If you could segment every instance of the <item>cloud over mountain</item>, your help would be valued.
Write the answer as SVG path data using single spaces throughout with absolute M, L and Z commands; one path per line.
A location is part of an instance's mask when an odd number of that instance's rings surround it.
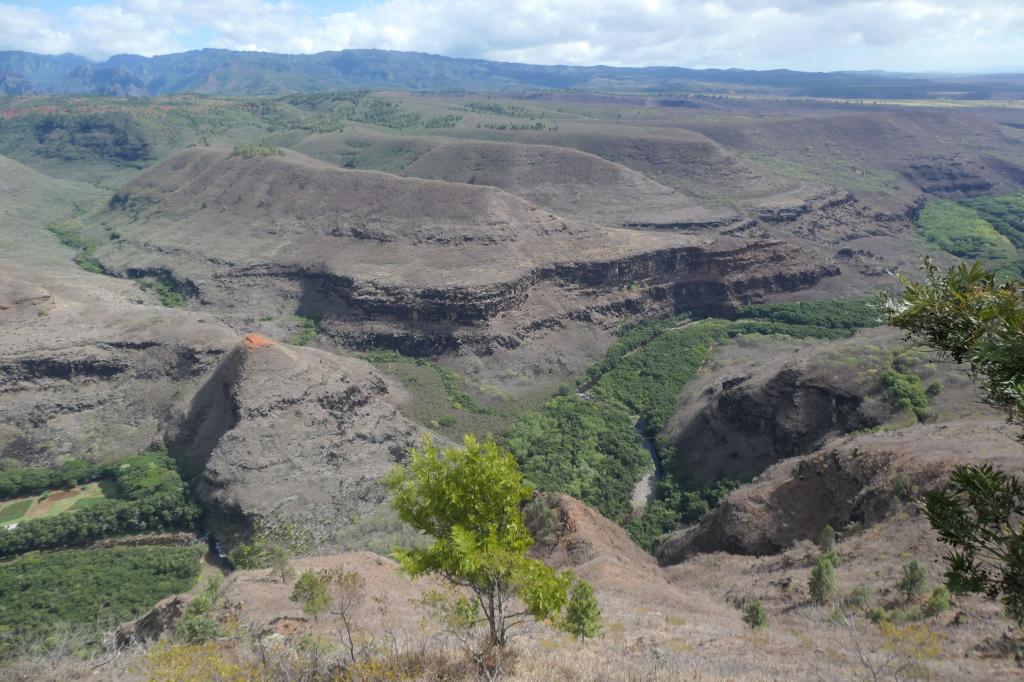
M 79 4 L 58 0 L 42 10 L 36 3 L 0 4 L 0 49 L 20 49 L 46 53 L 74 52 L 96 59 L 123 52 L 151 55 L 204 47 L 296 53 L 370 47 L 523 62 L 636 66 L 660 64 L 701 67 L 790 68 L 809 70 L 865 69 L 916 70 L 990 70 L 1024 66 L 1024 1 L 890 0 L 557 0 L 510 3 L 491 0 L 384 0 L 369 2 L 206 0 L 84 0 Z

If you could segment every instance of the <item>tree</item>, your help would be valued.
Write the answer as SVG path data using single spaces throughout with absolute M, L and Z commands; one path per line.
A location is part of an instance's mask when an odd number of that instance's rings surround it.
M 956 594 L 981 593 L 990 599 L 1001 599 L 1007 615 L 1024 625 L 1024 481 L 986 464 L 979 466 L 965 465 L 954 470 L 946 489 L 926 494 L 925 512 L 942 541 L 953 548 L 946 556 L 947 568 L 945 575 L 949 589 Z
M 327 608 L 330 602 L 330 594 L 327 588 L 331 581 L 331 574 L 326 571 L 306 570 L 298 579 L 294 585 L 290 596 L 290 600 L 301 603 L 303 612 L 317 619 Z
M 279 579 L 282 583 L 286 583 L 294 577 L 296 572 L 290 562 L 290 556 L 286 547 L 279 544 L 273 544 L 268 547 L 266 552 L 267 562 L 270 570 L 268 575 L 272 579 Z
M 903 567 L 903 574 L 898 586 L 899 591 L 903 593 L 907 601 L 913 600 L 924 594 L 926 586 L 927 573 L 924 567 L 916 560 L 913 560 Z
M 985 402 L 1004 411 L 1010 423 L 1024 427 L 1024 300 L 1021 281 L 1014 278 L 1002 280 L 976 262 L 972 267 L 962 263 L 942 274 L 930 260 L 924 261 L 925 281 L 917 284 L 901 276 L 905 291 L 896 296 L 882 296 L 881 308 L 890 323 L 959 363 L 968 363 L 970 376 L 978 383 Z M 1001 599 L 1007 615 L 1024 625 L 1024 482 L 989 465 L 964 465 L 955 469 L 946 488 L 925 495 L 925 513 L 941 540 L 949 546 L 945 576 L 950 590 L 955 593 L 981 593 L 992 599 Z
M 818 559 L 810 574 L 809 583 L 809 590 L 812 601 L 819 605 L 824 605 L 835 596 L 837 589 L 835 564 L 828 555 L 821 555 Z
M 341 568 L 331 573 L 328 588 L 330 596 L 330 612 L 339 618 L 344 629 L 344 638 L 351 662 L 355 663 L 358 657 L 355 641 L 353 634 L 352 617 L 355 610 L 359 609 L 365 598 L 365 581 L 359 573 Z
M 439 449 L 426 434 L 421 448 L 412 448 L 408 465 L 397 467 L 386 479 L 394 495 L 393 504 L 402 520 L 435 539 L 429 547 L 399 551 L 397 555 L 404 570 L 411 575 L 436 574 L 451 584 L 469 591 L 487 626 L 487 641 L 491 647 L 506 645 L 511 629 L 530 619 L 544 620 L 559 613 L 567 601 L 571 577 L 525 555 L 533 540 L 525 524 L 521 505 L 531 497 L 531 488 L 523 482 L 515 458 L 488 439 L 481 443 L 467 434 L 461 447 Z
M 562 625 L 563 629 L 581 640 L 598 636 L 602 630 L 602 614 L 591 584 L 578 579 L 574 584 Z

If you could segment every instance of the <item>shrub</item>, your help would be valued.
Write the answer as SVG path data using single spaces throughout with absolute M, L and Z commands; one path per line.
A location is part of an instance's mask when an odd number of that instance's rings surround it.
M 744 607 L 743 621 L 753 629 L 767 627 L 768 621 L 766 612 L 760 600 L 756 599 L 748 599 Z
M 923 613 L 927 616 L 932 617 L 950 608 L 950 592 L 946 586 L 940 585 L 934 589 L 931 595 L 925 605 Z
M 330 602 L 330 594 L 328 587 L 331 580 L 331 574 L 326 571 L 307 570 L 297 579 L 290 595 L 290 600 L 301 603 L 303 612 L 317 619 L 327 608 Z
M 830 601 L 835 595 L 837 590 L 836 577 L 836 566 L 828 556 L 822 555 L 818 559 L 811 572 L 809 580 L 809 590 L 812 602 L 819 605 L 823 605 Z
M 219 636 L 219 628 L 213 615 L 213 611 L 223 579 L 220 575 L 209 580 L 207 585 L 196 597 L 176 624 L 174 634 L 177 641 L 193 644 L 202 644 Z
M 857 586 L 849 593 L 844 601 L 847 607 L 858 609 L 863 608 L 869 603 L 871 596 L 871 589 L 867 586 L 862 584 Z
M 927 573 L 924 567 L 916 560 L 913 560 L 903 567 L 902 573 L 902 577 L 897 586 L 898 590 L 902 593 L 907 601 L 911 601 L 923 595 L 926 585 Z
M 826 525 L 819 536 L 818 545 L 822 552 L 826 554 L 834 553 L 836 548 L 836 534 L 834 529 L 830 525 Z

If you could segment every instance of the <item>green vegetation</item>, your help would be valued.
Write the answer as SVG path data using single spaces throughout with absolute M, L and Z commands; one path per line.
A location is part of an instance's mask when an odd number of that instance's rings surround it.
M 116 498 L 99 500 L 80 508 L 72 507 L 69 513 L 32 519 L 19 523 L 16 528 L 0 530 L 0 556 L 19 554 L 32 550 L 68 546 L 122 533 L 190 528 L 198 518 L 199 509 L 191 500 L 185 486 L 166 453 L 154 452 L 144 454 L 103 467 L 100 475 L 111 477 L 115 484 Z
M 154 147 L 145 130 L 132 114 L 122 111 L 107 111 L 92 113 L 33 113 L 8 119 L 0 119 L 0 153 L 16 158 L 31 155 L 56 159 L 66 162 L 97 159 L 121 163 L 137 163 L 154 158 Z
M 498 102 L 482 101 L 472 101 L 466 103 L 464 106 L 466 110 L 474 112 L 498 115 L 513 118 L 528 119 L 532 120 L 540 118 L 544 118 L 544 111 L 537 112 L 528 108 L 510 104 L 506 104 Z
M 624 405 L 633 414 L 638 414 L 644 419 L 649 433 L 660 431 L 674 410 L 676 399 L 683 386 L 695 377 L 714 344 L 728 338 L 735 324 L 724 320 L 706 320 L 675 329 L 670 329 L 656 336 L 643 346 L 625 355 L 598 379 L 592 391 L 595 396 Z
M 0 509 L 0 523 L 7 523 L 21 519 L 33 504 L 33 499 L 26 499 L 9 502 Z
M 306 570 L 302 573 L 296 581 L 290 595 L 290 600 L 301 604 L 302 611 L 316 620 L 321 614 L 325 612 L 330 602 L 330 594 L 328 589 L 331 579 L 331 573 L 327 571 Z
M 862 609 L 867 606 L 871 599 L 871 589 L 866 585 L 860 584 L 855 587 L 847 596 L 844 600 L 844 603 L 847 607 L 855 609 Z
M 186 297 L 181 293 L 175 290 L 163 280 L 152 278 L 144 278 L 137 281 L 143 290 L 152 291 L 159 297 L 161 304 L 167 307 L 182 307 L 186 301 Z
M 1015 257 L 1015 250 L 1009 239 L 999 233 L 972 209 L 952 201 L 942 200 L 928 203 L 921 211 L 917 220 L 917 224 L 924 237 L 949 253 L 965 258 L 1000 259 L 1009 259 Z
M 963 205 L 973 209 L 983 218 L 998 232 L 1005 237 L 1019 249 L 1024 247 L 1024 193 L 1019 193 L 1014 195 L 979 197 L 962 201 Z
M 808 584 L 809 592 L 812 602 L 818 605 L 823 605 L 831 601 L 835 596 L 837 591 L 836 576 L 836 567 L 832 558 L 827 555 L 821 555 L 817 560 L 811 572 Z
M 929 395 L 922 383 L 920 377 L 915 374 L 902 372 L 894 368 L 890 368 L 883 372 L 880 379 L 886 399 L 896 408 L 902 410 L 911 410 L 921 422 L 928 418 Z
M 601 610 L 591 585 L 584 581 L 576 580 L 573 586 L 562 623 L 562 629 L 581 640 L 599 636 L 602 631 L 602 615 Z
M 309 552 L 312 547 L 312 538 L 308 530 L 298 525 L 288 522 L 273 522 L 261 521 L 256 524 L 251 537 L 247 542 L 239 544 L 229 553 L 228 558 L 234 568 L 245 569 L 271 568 L 274 575 L 284 582 L 294 573 L 289 564 L 290 557 L 303 555 Z
M 188 643 L 202 643 L 218 637 L 219 629 L 213 614 L 213 610 L 216 603 L 223 580 L 223 576 L 217 575 L 210 579 L 206 587 L 198 594 L 179 619 L 175 627 L 175 639 Z
M 81 460 L 72 459 L 56 468 L 25 467 L 0 470 L 0 498 L 39 494 L 47 490 L 69 488 L 76 485 L 93 481 L 109 476 L 109 465 L 100 465 Z
M 768 620 L 766 611 L 760 600 L 755 598 L 748 598 L 744 606 L 743 615 L 743 621 L 753 629 L 764 628 L 768 626 Z
M 639 417 L 648 436 L 660 432 L 674 410 L 679 392 L 697 373 L 715 345 L 742 334 L 784 334 L 796 337 L 832 339 L 847 337 L 857 329 L 878 324 L 878 314 L 869 300 L 854 300 L 758 305 L 741 308 L 739 320 L 708 319 L 690 322 L 684 317 L 648 320 L 623 328 L 602 359 L 590 367 L 577 385 L 581 395 L 553 397 L 541 408 L 522 415 L 505 433 L 503 441 L 519 461 L 526 478 L 540 489 L 568 493 L 599 509 L 604 514 L 623 523 L 637 543 L 650 550 L 657 536 L 680 525 L 696 521 L 738 484 L 729 480 L 704 490 L 691 490 L 685 484 L 687 472 L 675 470 L 671 461 L 662 462 L 667 473 L 659 483 L 657 497 L 640 517 L 632 518 L 632 490 L 652 464 L 634 425 Z
M 251 143 L 247 144 L 236 145 L 233 149 L 232 156 L 239 156 L 246 159 L 262 158 L 266 157 L 283 156 L 285 152 L 276 146 L 264 143 Z
M 120 547 L 103 549 L 68 550 L 27 555 L 0 565 L 0 658 L 10 656 L 18 639 L 39 641 L 65 624 L 104 628 L 138 615 L 165 596 L 188 590 L 196 580 L 200 567 L 201 548 L 194 547 Z
M 467 434 L 462 447 L 438 448 L 425 435 L 422 447 L 412 449 L 408 463 L 395 469 L 387 480 L 394 495 L 393 503 L 403 521 L 433 538 L 433 543 L 425 548 L 401 550 L 397 555 L 404 570 L 414 576 L 431 574 L 470 591 L 474 597 L 456 596 L 454 610 L 466 626 L 478 620 L 487 624 L 486 639 L 488 650 L 506 645 L 512 629 L 530 619 L 543 620 L 560 613 L 567 602 L 571 577 L 525 555 L 533 540 L 526 526 L 521 507 L 531 496 L 531 488 L 525 484 L 514 457 L 489 440 L 481 443 Z
M 78 266 L 87 271 L 97 273 L 103 273 L 103 268 L 95 258 L 96 245 L 92 242 L 85 239 L 79 230 L 68 225 L 51 225 L 47 229 L 58 238 L 61 243 L 76 250 L 73 260 Z
M 930 261 L 925 260 L 925 280 L 919 284 L 901 277 L 905 289 L 897 296 L 882 296 L 882 306 L 891 323 L 959 362 L 967 362 L 978 381 L 985 402 L 1005 412 L 1010 423 L 1024 427 L 1024 297 L 1021 293 L 1022 282 L 1014 278 L 999 282 L 995 274 L 977 263 L 969 267 L 963 263 L 942 274 Z M 940 539 L 949 546 L 945 576 L 952 593 L 981 593 L 992 599 L 1000 598 L 1009 617 L 1024 625 L 1024 498 L 1024 481 L 988 465 L 964 465 L 955 469 L 946 488 L 926 494 L 924 511 Z
M 311 317 L 297 316 L 299 326 L 299 330 L 288 342 L 298 346 L 306 346 L 314 340 L 319 333 L 319 319 Z
M 540 410 L 524 414 L 506 433 L 504 443 L 517 458 L 525 478 L 542 490 L 569 494 L 593 506 L 610 519 L 620 519 L 629 512 L 633 488 L 642 475 L 651 468 L 651 460 L 634 428 L 630 414 L 620 407 L 600 401 L 570 396 L 553 398 Z
M 416 358 L 403 355 L 396 351 L 388 350 L 370 352 L 364 356 L 367 361 L 374 364 L 386 366 L 390 364 L 407 364 L 429 368 L 436 372 L 446 395 L 452 408 L 458 410 L 462 410 L 475 414 L 492 414 L 494 410 L 477 402 L 459 386 L 459 375 L 452 370 L 438 366 L 425 358 Z
M 820 330 L 843 330 L 847 332 L 835 338 L 841 338 L 858 329 L 879 326 L 880 318 L 877 308 L 870 299 L 850 299 L 843 300 L 805 301 L 785 303 L 762 304 L 746 306 L 739 309 L 738 316 L 742 319 L 762 319 L 783 324 L 816 327 Z M 800 335 L 809 335 L 806 330 Z
M 834 529 L 830 525 L 826 525 L 819 538 L 818 545 L 823 554 L 833 554 L 836 550 L 836 534 Z
M 908 602 L 916 599 L 924 593 L 926 587 L 927 573 L 923 566 L 915 559 L 904 566 L 902 570 L 902 577 L 897 587 Z
M 966 259 L 979 259 L 997 269 L 1015 274 L 1021 274 L 1024 262 L 1017 250 L 1024 247 L 1024 194 L 990 197 L 980 197 L 959 202 L 945 201 L 930 202 L 922 210 L 917 220 L 918 227 L 924 237 L 949 253 Z
M 742 483 L 728 479 L 721 479 L 713 485 L 694 490 L 689 490 L 675 482 L 669 473 L 658 484 L 656 499 L 648 505 L 646 511 L 641 516 L 633 518 L 625 523 L 625 527 L 635 542 L 640 546 L 649 551 L 653 550 L 659 536 L 677 527 L 695 523 Z

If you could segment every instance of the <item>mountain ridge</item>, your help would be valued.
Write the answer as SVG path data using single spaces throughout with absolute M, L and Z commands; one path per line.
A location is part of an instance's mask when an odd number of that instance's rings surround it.
M 1024 96 L 1024 76 L 1017 74 L 940 75 L 866 71 L 806 72 L 790 70 L 698 69 L 670 66 L 639 67 L 540 65 L 373 49 L 352 49 L 311 54 L 291 54 L 205 49 L 148 57 L 121 53 L 97 63 L 75 54 L 45 55 L 21 51 L 0 51 L 0 75 L 19 84 L 17 90 L 0 83 L 2 94 L 93 94 L 139 96 L 191 92 L 227 95 L 260 95 L 359 88 L 419 91 L 601 90 L 638 92 L 707 92 L 874 99 L 926 98 L 983 99 Z

